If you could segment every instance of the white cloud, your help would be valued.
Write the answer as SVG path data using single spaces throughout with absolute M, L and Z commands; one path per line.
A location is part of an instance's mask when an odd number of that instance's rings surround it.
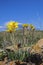
M 0 26 L 0 28 L 3 28 L 3 26 Z
M 22 25 L 24 23 L 19 23 L 17 24 Z
M 2 29 L 6 28 L 4 25 L 2 26 L 0 26 L 0 29 Z

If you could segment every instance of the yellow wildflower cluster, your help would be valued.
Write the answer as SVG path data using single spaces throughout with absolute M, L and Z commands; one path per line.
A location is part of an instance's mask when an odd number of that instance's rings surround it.
M 8 30 L 6 31 L 10 32 L 15 31 L 16 28 L 18 28 L 18 22 L 10 21 L 6 26 Z
M 33 30 L 36 28 L 31 24 L 24 24 L 21 26 L 26 27 L 28 27 Z
M 26 27 L 30 26 L 28 25 L 30 24 L 24 24 L 21 26 Z
M 7 32 L 11 32 L 16 31 L 16 30 L 18 27 L 18 22 L 12 21 L 11 21 L 6 25 L 7 29 Z M 26 27 L 28 27 L 33 30 L 36 28 L 31 24 L 24 24 L 21 26 Z

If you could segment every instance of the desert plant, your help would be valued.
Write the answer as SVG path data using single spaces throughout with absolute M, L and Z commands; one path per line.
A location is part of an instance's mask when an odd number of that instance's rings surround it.
M 11 21 L 6 25 L 7 29 L 7 33 L 8 31 L 10 33 L 10 37 L 13 45 L 15 43 L 14 38 L 15 40 L 14 36 L 14 33 L 18 27 L 18 22 Z
M 27 39 L 26 36 L 28 28 L 28 24 L 24 24 L 22 25 L 23 29 L 23 42 L 25 46 L 25 44 Z

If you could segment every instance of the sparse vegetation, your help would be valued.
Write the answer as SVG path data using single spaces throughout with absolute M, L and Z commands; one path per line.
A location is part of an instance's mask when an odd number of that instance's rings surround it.
M 18 60 L 22 62 L 25 62 L 23 61 L 28 62 L 29 62 L 29 60 L 32 61 L 30 60 L 31 56 L 31 52 L 33 49 L 36 53 L 37 51 L 37 50 L 41 49 L 37 44 L 36 46 L 36 42 L 42 38 L 43 38 L 43 31 L 40 31 L 39 29 L 39 31 L 35 29 L 35 27 L 31 24 L 24 24 L 22 25 L 22 29 L 18 30 L 20 29 L 16 30 L 18 27 L 18 22 L 16 22 L 12 21 L 8 23 L 7 26 L 7 30 L 2 32 L 0 32 L 0 48 L 4 49 L 5 52 L 7 52 L 8 57 L 7 55 L 9 61 L 9 59 L 12 60 Z M 9 51 L 5 49 L 8 47 L 12 46 L 13 44 L 13 51 L 12 49 L 11 51 L 12 47 L 8 49 L 10 50 Z M 0 59 L 2 59 L 4 53 L 0 53 L 1 55 L 0 54 Z M 26 49 L 30 47 L 31 47 L 31 49 Z M 26 46 L 27 48 L 24 50 L 24 49 Z M 17 48 L 15 51 L 16 46 Z M 28 61 L 26 60 L 27 58 L 28 60 Z M 14 47 L 14 45 L 15 45 L 15 46 Z M 33 46 L 32 47 L 32 45 L 33 45 Z M 6 54 L 5 53 L 5 55 L 6 55 Z M 34 62 L 34 61 L 33 60 L 33 62 Z M 35 62 L 36 62 L 36 61 L 35 60 Z

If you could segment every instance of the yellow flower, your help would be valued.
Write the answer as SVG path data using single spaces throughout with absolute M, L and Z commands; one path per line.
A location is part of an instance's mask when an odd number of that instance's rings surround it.
M 21 26 L 26 27 L 30 26 L 28 25 L 30 24 L 24 24 Z
M 32 30 L 35 30 L 35 27 L 33 27 Z
M 13 30 L 15 23 L 16 22 L 10 22 L 7 24 L 7 28 L 11 29 L 12 28 Z
M 18 28 L 18 22 L 17 22 L 12 21 L 8 23 L 7 26 L 6 26 L 9 31 L 14 31 L 14 29 Z
M 29 26 L 33 31 L 35 28 L 31 23 Z

